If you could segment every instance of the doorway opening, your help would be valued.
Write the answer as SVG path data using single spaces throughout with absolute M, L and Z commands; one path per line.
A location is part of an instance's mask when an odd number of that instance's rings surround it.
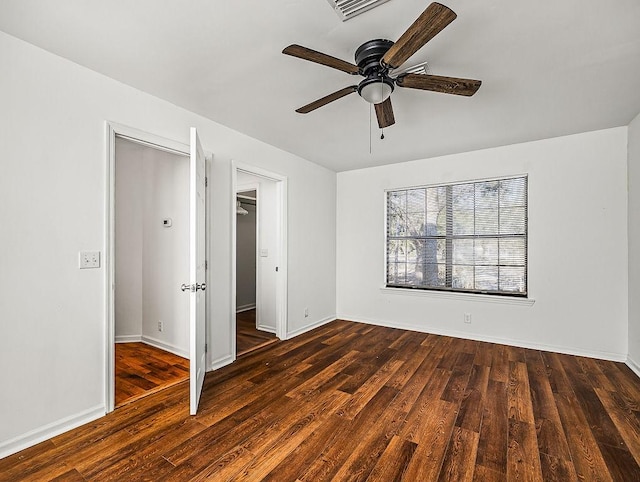
M 232 315 L 231 319 L 233 351 L 234 357 L 242 356 L 279 340 L 287 339 L 287 292 L 286 193 L 287 186 L 286 177 L 258 168 L 233 162 L 232 170 L 233 209 L 232 214 Z
M 166 151 L 116 135 L 115 144 L 114 269 L 115 385 L 114 409 L 186 380 L 189 376 L 189 300 L 178 288 L 189 276 L 189 158 L 183 154 Z
M 105 248 L 104 262 L 105 270 L 105 408 L 107 413 L 114 410 L 116 403 L 116 350 L 116 341 L 121 345 L 132 342 L 162 350 L 162 356 L 148 364 L 134 363 L 135 379 L 140 388 L 156 391 L 166 383 L 175 384 L 175 381 L 160 380 L 148 367 L 183 378 L 185 358 L 188 366 L 190 413 L 196 414 L 206 370 L 206 298 L 204 292 L 208 283 L 206 268 L 206 172 L 212 156 L 203 151 L 195 128 L 190 129 L 187 145 L 129 127 L 106 122 L 106 155 Z M 118 163 L 123 145 L 125 150 L 137 151 L 138 163 Z M 120 181 L 129 184 L 129 190 L 122 191 Z M 135 346 L 129 346 L 133 354 L 140 353 Z M 128 244 L 130 251 L 120 249 Z M 157 387 L 149 387 L 151 379 Z
M 260 259 L 258 251 L 261 231 L 264 231 L 264 225 L 258 225 L 258 201 L 259 183 L 252 183 L 251 186 L 244 184 L 238 187 L 236 199 L 236 336 L 237 357 L 242 356 L 277 341 L 275 334 L 275 327 L 267 326 L 261 326 L 257 300 L 258 290 L 258 274 L 257 267 Z

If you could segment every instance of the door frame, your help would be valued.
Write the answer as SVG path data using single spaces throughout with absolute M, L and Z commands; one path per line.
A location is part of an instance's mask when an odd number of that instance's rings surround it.
M 112 122 L 105 121 L 106 139 L 105 145 L 106 187 L 105 212 L 105 254 L 104 258 L 105 294 L 105 383 L 104 396 L 106 413 L 112 412 L 115 407 L 115 271 L 115 167 L 116 162 L 115 151 L 116 137 L 122 138 L 152 148 L 184 156 L 188 159 L 190 155 L 190 145 L 143 131 L 138 129 Z M 207 297 L 205 297 L 205 309 L 207 302 Z M 209 227 L 205 226 L 205 237 L 207 228 Z M 206 282 L 210 287 L 208 278 Z
M 236 341 L 236 261 L 237 222 L 236 205 L 236 198 L 238 185 L 237 176 L 238 172 L 242 172 L 276 182 L 276 197 L 278 217 L 277 236 L 278 275 L 276 285 L 276 336 L 283 341 L 288 338 L 287 323 L 288 315 L 287 311 L 288 287 L 287 281 L 288 275 L 287 218 L 287 177 L 255 166 L 232 160 L 231 165 L 231 265 L 231 313 L 230 317 L 232 356 L 235 361 L 237 352 Z

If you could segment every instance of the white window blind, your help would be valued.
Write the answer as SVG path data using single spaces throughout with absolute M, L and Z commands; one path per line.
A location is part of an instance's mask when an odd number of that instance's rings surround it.
M 394 287 L 522 296 L 527 296 L 527 176 L 513 178 L 433 186 L 389 191 L 387 195 L 387 227 L 386 287 Z

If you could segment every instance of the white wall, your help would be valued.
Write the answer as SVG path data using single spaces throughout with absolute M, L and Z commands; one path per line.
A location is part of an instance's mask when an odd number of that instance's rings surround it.
M 215 153 L 209 183 L 210 238 L 208 331 L 210 364 L 222 364 L 231 361 L 231 201 L 231 158 L 287 176 L 289 213 L 288 306 L 290 331 L 335 316 L 335 173 L 53 55 L 0 32 L 0 57 L 5 68 L 0 78 L 0 218 L 5 226 L 0 232 L 0 366 L 14 366 L 18 369 L 0 371 L 0 387 L 12 387 L 0 396 L 0 456 L 100 415 L 105 412 L 105 269 L 78 270 L 79 250 L 105 250 L 105 207 L 106 193 L 105 120 L 109 120 L 188 144 L 189 126 L 197 126 L 204 148 Z M 303 319 L 303 307 L 314 302 L 311 319 Z
M 143 303 L 143 220 L 144 210 L 143 197 L 145 190 L 141 189 L 143 180 L 142 145 L 118 139 L 115 146 L 116 154 L 116 171 L 117 181 L 115 187 L 115 210 L 116 214 L 115 237 L 115 280 L 116 284 L 114 308 L 115 312 L 115 333 L 116 341 L 141 341 L 142 335 Z
M 242 206 L 248 213 L 244 215 L 237 215 L 236 248 L 236 309 L 241 310 L 255 308 L 256 304 L 256 241 L 257 237 L 256 232 L 256 205 L 244 202 Z M 250 191 L 254 197 L 256 191 Z
M 628 269 L 629 283 L 629 336 L 628 345 L 629 361 L 632 367 L 640 374 L 640 251 L 640 128 L 640 114 L 630 123 L 628 131 L 628 219 L 629 239 L 628 243 L 629 257 Z
M 143 306 L 142 335 L 143 341 L 188 358 L 189 348 L 189 296 L 180 290 L 180 285 L 189 281 L 189 161 L 186 157 L 149 148 L 145 148 L 142 153 L 144 179 L 143 254 Z M 171 227 L 164 227 L 163 220 L 169 218 L 172 222 Z M 158 324 L 161 320 L 163 324 L 163 332 L 159 331 Z
M 338 173 L 337 236 L 337 317 L 425 331 L 620 360 L 627 358 L 627 282 L 626 127 L 613 129 L 431 159 L 347 172 Z M 478 301 L 465 297 L 425 296 L 383 292 L 384 276 L 384 189 L 506 176 L 529 174 L 529 294 L 536 304 L 529 306 Z M 463 323 L 464 313 L 472 313 L 472 324 Z
M 189 162 L 187 157 L 147 147 L 118 137 L 116 143 L 115 282 L 115 342 L 140 341 L 188 358 L 189 342 L 188 320 L 189 308 L 189 298 L 178 288 L 189 279 Z M 165 218 L 171 219 L 172 225 L 166 228 L 162 223 Z M 159 331 L 159 321 L 163 323 L 163 330 Z

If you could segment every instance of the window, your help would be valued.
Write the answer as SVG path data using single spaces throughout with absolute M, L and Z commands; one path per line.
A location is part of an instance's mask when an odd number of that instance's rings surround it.
M 387 191 L 386 287 L 410 288 L 519 296 L 527 296 L 527 176 L 503 179 Z

